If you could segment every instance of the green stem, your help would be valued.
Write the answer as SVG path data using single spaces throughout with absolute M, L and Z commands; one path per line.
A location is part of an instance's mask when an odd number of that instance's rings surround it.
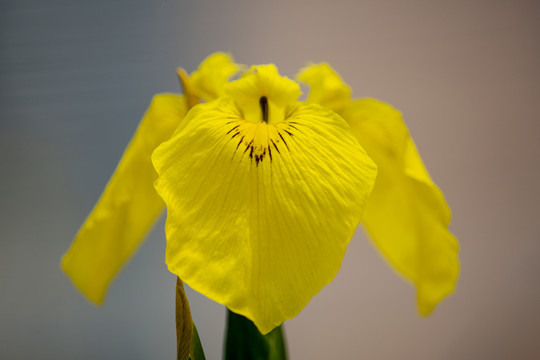
M 225 349 L 225 360 L 287 360 L 287 353 L 284 338 L 284 332 L 281 326 L 274 329 L 266 335 L 262 335 L 251 320 L 227 310 L 228 315 L 226 340 Z

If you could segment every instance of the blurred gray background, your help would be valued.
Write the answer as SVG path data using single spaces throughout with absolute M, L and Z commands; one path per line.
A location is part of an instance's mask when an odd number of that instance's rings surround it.
M 249 64 L 275 62 L 283 74 L 291 76 L 308 61 L 329 61 L 353 88 L 355 97 L 370 96 L 389 102 L 401 110 L 431 174 L 443 190 L 454 214 L 451 229 L 460 239 L 462 270 L 456 293 L 441 304 L 432 317 L 423 320 L 417 315 L 413 288 L 392 272 L 359 229 L 350 246 L 339 275 L 294 319 L 285 324 L 291 359 L 540 359 L 540 234 L 538 222 L 540 197 L 540 4 L 536 1 L 285 1 L 1 0 L 0 12 L 0 359 L 175 359 L 174 310 L 175 277 L 165 269 L 163 220 L 159 222 L 145 244 L 112 285 L 105 308 L 97 309 L 86 301 L 59 270 L 59 260 L 99 196 L 152 97 L 156 92 L 179 91 L 174 68 L 181 66 L 192 72 L 203 58 L 217 50 L 232 52 L 238 62 Z M 188 289 L 191 306 L 209 360 L 221 358 L 225 308 Z

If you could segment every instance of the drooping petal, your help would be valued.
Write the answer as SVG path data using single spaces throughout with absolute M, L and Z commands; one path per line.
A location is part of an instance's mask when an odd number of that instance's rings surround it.
M 61 266 L 76 286 L 88 299 L 97 304 L 101 304 L 104 299 L 107 287 L 127 259 L 133 254 L 164 207 L 164 203 L 154 190 L 153 183 L 157 177 L 151 162 L 151 154 L 160 143 L 169 138 L 175 128 L 186 114 L 186 99 L 182 96 L 171 94 L 161 94 L 155 96 L 151 104 L 101 197 L 80 229 L 67 253 L 63 257 Z
M 209 101 L 213 100 L 221 96 L 225 87 L 229 80 L 229 78 L 239 70 L 239 66 L 235 64 L 231 56 L 228 54 L 218 52 L 209 56 L 202 62 L 197 70 L 191 74 L 190 78 L 196 94 L 200 98 Z
M 433 182 L 424 166 L 399 112 L 387 104 L 371 99 L 363 99 L 352 102 L 342 113 L 349 123 L 360 142 L 378 166 L 379 172 L 373 192 L 368 200 L 362 221 L 371 238 L 381 252 L 395 268 L 399 272 L 416 285 L 418 308 L 421 314 L 428 315 L 444 297 L 453 292 L 459 274 L 458 243 L 448 229 L 450 218 L 450 211 L 441 191 Z
M 337 72 L 332 69 L 327 63 L 321 63 L 319 64 L 312 64 L 302 69 L 297 76 L 298 80 L 307 84 L 310 86 L 310 90 L 307 101 L 319 104 L 339 113 L 350 101 L 351 97 L 351 90 L 349 86 L 345 84 Z
M 189 286 L 234 311 L 251 319 L 263 334 L 298 314 L 314 295 L 333 279 L 339 268 L 347 245 L 359 221 L 376 174 L 376 168 L 355 139 L 345 121 L 334 113 L 317 105 L 297 104 L 281 123 L 247 122 L 231 97 L 193 107 L 186 119 L 184 128 L 156 149 L 152 158 L 159 176 L 155 186 L 167 205 L 168 212 L 166 225 L 167 245 L 166 261 L 170 270 L 184 280 Z
M 373 100 L 350 100 L 350 89 L 327 63 L 309 66 L 301 71 L 297 78 L 311 86 L 308 101 L 319 103 L 336 111 L 348 121 L 361 144 L 379 167 L 379 172 L 375 188 L 367 203 L 363 219 L 363 223 L 375 244 L 394 267 L 407 278 L 416 284 L 419 313 L 428 315 L 442 299 L 453 291 L 459 272 L 459 264 L 457 259 L 458 245 L 456 240 L 447 228 L 450 221 L 450 211 L 441 192 L 433 182 L 425 168 L 400 114 L 389 105 Z

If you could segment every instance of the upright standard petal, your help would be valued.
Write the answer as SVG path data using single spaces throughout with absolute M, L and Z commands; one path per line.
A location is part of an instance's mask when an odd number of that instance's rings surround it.
M 191 82 L 195 89 L 195 94 L 201 99 L 208 101 L 213 100 L 223 95 L 224 89 L 229 81 L 229 78 L 239 71 L 239 66 L 235 64 L 231 56 L 225 53 L 218 52 L 209 56 L 202 62 L 197 70 L 190 75 Z
M 240 101 L 232 97 L 224 98 L 194 107 L 185 119 L 185 126 L 170 139 L 157 148 L 152 157 L 159 176 L 155 186 L 167 205 L 167 248 L 166 261 L 171 271 L 180 277 L 191 287 L 232 310 L 251 319 L 263 334 L 296 315 L 337 273 L 347 245 L 360 219 L 365 202 L 371 191 L 377 170 L 355 139 L 345 121 L 336 114 L 319 106 L 296 102 L 294 90 L 288 101 L 282 99 L 282 91 L 273 99 L 275 87 L 285 89 L 294 87 L 267 67 L 258 67 L 256 72 L 237 81 L 238 88 L 231 91 Z M 263 92 L 252 92 L 251 86 L 259 81 L 264 82 Z M 265 111 L 276 114 L 284 114 L 282 119 L 265 117 Z M 257 110 L 247 103 L 248 93 L 253 95 Z M 247 92 L 242 97 L 242 86 Z
M 103 302 L 108 285 L 128 258 L 133 254 L 164 207 L 163 202 L 154 190 L 153 183 L 157 177 L 151 162 L 151 154 L 160 143 L 169 138 L 174 130 L 186 113 L 186 102 L 183 96 L 172 94 L 161 94 L 155 96 L 150 106 L 101 197 L 79 231 L 67 253 L 63 257 L 61 266 L 76 286 L 88 299 L 97 304 Z
M 351 95 L 351 90 L 349 86 L 343 82 L 339 74 L 332 69 L 327 63 L 322 63 L 318 64 L 312 64 L 302 69 L 297 76 L 298 80 L 307 84 L 311 87 L 308 96 L 308 102 L 313 102 L 321 105 L 339 113 L 350 101 Z
M 458 251 L 459 247 L 455 238 L 448 230 L 450 219 L 450 211 L 442 193 L 431 179 L 402 120 L 400 113 L 389 105 L 373 99 L 354 100 L 342 114 L 349 122 L 355 135 L 378 166 L 379 171 L 375 187 L 367 203 L 362 221 L 370 236 L 381 252 L 398 271 L 416 285 L 418 309 L 422 315 L 429 315 L 442 299 L 453 292 L 459 273 Z

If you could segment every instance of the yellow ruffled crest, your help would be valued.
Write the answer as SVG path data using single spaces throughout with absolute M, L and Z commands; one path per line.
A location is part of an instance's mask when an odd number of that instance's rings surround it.
M 157 175 L 151 163 L 151 154 L 158 145 L 169 137 L 186 113 L 187 109 L 185 97 L 173 94 L 161 94 L 155 96 L 151 104 L 101 197 L 80 229 L 67 253 L 63 257 L 61 267 L 71 279 L 76 287 L 92 302 L 99 304 L 103 302 L 108 285 L 142 242 L 146 234 L 164 208 L 164 203 L 152 187 Z
M 280 77 L 273 66 L 262 66 L 231 85 L 226 92 L 226 97 L 192 108 L 185 120 L 185 126 L 170 139 L 157 148 L 152 157 L 159 176 L 155 186 L 167 205 L 168 213 L 166 225 L 167 245 L 166 261 L 170 270 L 184 280 L 189 286 L 234 311 L 251 319 L 262 333 L 267 333 L 282 322 L 295 316 L 338 272 L 347 245 L 359 221 L 376 176 L 376 168 L 352 134 L 346 122 L 335 113 L 318 105 L 295 102 L 300 90 L 290 80 Z M 262 96 L 267 98 L 270 113 L 276 112 L 272 120 L 264 121 Z M 277 112 L 284 107 L 287 111 Z
M 208 101 L 214 100 L 223 95 L 223 92 L 225 87 L 229 81 L 230 77 L 240 70 L 240 66 L 234 63 L 231 55 L 224 53 L 218 52 L 209 56 L 202 62 L 197 70 L 191 74 L 190 79 L 195 90 L 195 94 L 201 99 Z
M 458 257 L 459 247 L 456 239 L 449 231 L 450 211 L 442 193 L 431 179 L 408 132 L 399 112 L 386 103 L 371 99 L 351 100 L 348 86 L 344 84 L 338 74 L 326 64 L 311 65 L 302 71 L 298 78 L 312 86 L 308 100 L 320 103 L 338 112 L 350 125 L 360 143 L 379 168 L 376 184 L 372 194 L 368 200 L 362 221 L 371 239 L 384 256 L 397 271 L 416 285 L 418 309 L 423 316 L 431 313 L 438 303 L 454 291 L 459 273 L 459 264 Z

